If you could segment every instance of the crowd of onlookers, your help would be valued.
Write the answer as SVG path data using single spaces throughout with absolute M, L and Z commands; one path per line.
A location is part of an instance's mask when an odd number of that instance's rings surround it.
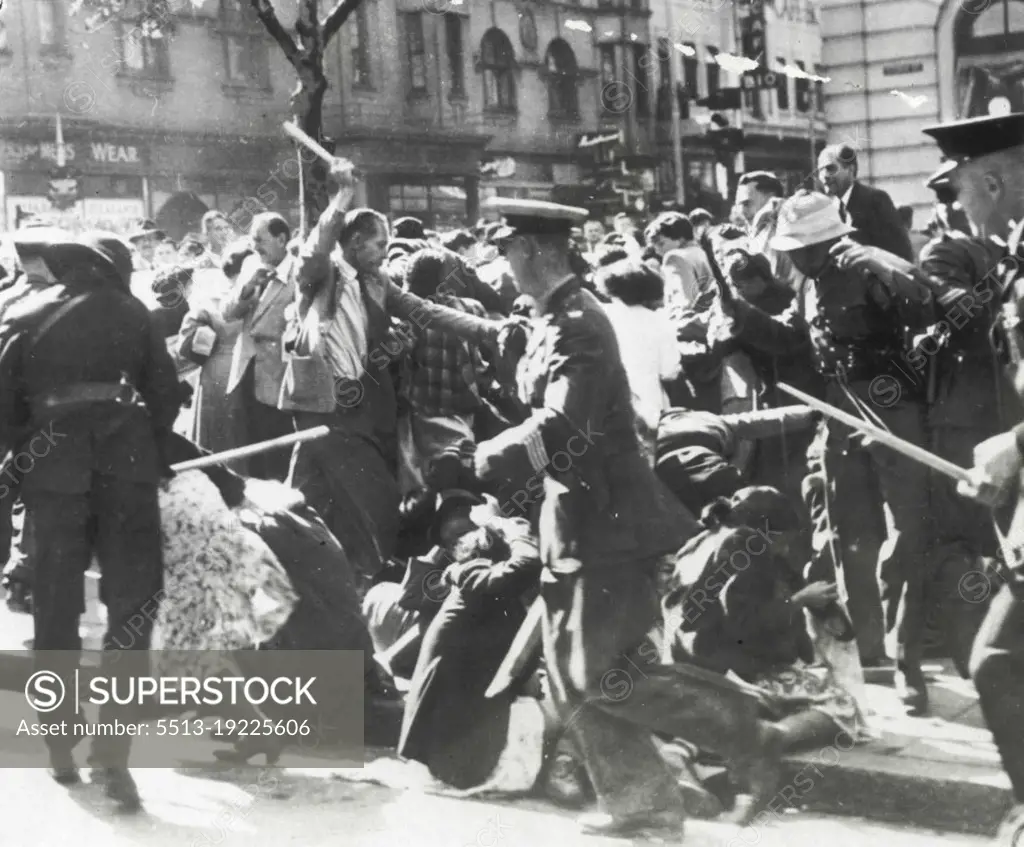
M 463 788 L 485 781 L 505 748 L 495 723 L 507 722 L 508 703 L 486 702 L 479 687 L 496 669 L 535 594 L 540 564 L 526 509 L 509 510 L 479 488 L 472 469 L 475 446 L 523 419 L 505 359 L 475 334 L 485 318 L 530 318 L 535 305 L 520 293 L 500 239 L 501 222 L 482 220 L 472 227 L 439 234 L 411 216 L 392 221 L 370 209 L 349 210 L 344 188 L 306 239 L 298 238 L 282 215 L 257 214 L 243 234 L 227 216 L 214 210 L 202 217 L 201 232 L 176 243 L 148 221 L 129 237 L 153 313 L 193 397 L 177 428 L 201 447 L 216 452 L 259 442 L 326 421 L 331 437 L 235 461 L 231 469 L 251 477 L 290 481 L 321 514 L 352 560 L 379 663 L 394 680 L 411 680 L 412 694 L 399 752 L 429 765 L 435 776 Z M 835 584 L 803 581 L 779 563 L 796 550 L 807 520 L 798 514 L 810 435 L 806 417 L 765 438 L 751 413 L 793 405 L 774 388 L 781 381 L 814 391 L 818 377 L 807 356 L 768 355 L 741 340 L 722 323 L 722 298 L 738 298 L 776 317 L 788 309 L 805 280 L 786 252 L 772 248 L 787 190 L 775 174 L 757 171 L 740 175 L 730 220 L 718 221 L 707 210 L 665 211 L 644 222 L 624 211 L 610 220 L 593 218 L 573 233 L 570 257 L 575 273 L 604 305 L 628 377 L 640 449 L 666 486 L 696 515 L 711 508 L 700 567 L 726 567 L 736 549 L 751 551 L 750 527 L 767 515 L 783 534 L 756 580 L 734 573 L 733 604 L 743 619 L 723 618 L 688 647 L 717 661 L 728 632 L 746 631 L 752 643 L 770 633 L 774 648 L 727 659 L 738 675 L 774 687 L 766 672 L 814 659 L 801 621 L 759 618 L 774 580 L 789 586 L 790 603 L 828 615 L 835 609 Z M 818 166 L 821 183 L 865 242 L 913 262 L 925 237 L 883 192 L 858 182 L 856 152 L 843 146 L 826 149 Z M 830 683 L 803 680 L 828 707 L 829 727 L 854 728 L 856 704 Z M 967 229 L 962 211 L 939 178 L 936 207 L 925 234 Z M 562 748 L 553 758 L 551 792 L 572 795 L 573 751 Z M 426 667 L 436 660 L 449 679 L 447 694 L 424 694 Z M 429 321 L 415 319 L 427 303 Z M 466 675 L 477 679 L 467 696 Z

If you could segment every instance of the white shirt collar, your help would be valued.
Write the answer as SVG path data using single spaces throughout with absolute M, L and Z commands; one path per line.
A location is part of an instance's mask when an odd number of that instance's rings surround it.
M 841 198 L 842 203 L 844 208 L 848 207 L 849 203 L 850 197 L 852 193 L 854 183 L 851 182 L 850 186 Z
M 337 256 L 337 260 L 342 273 L 346 278 L 355 279 L 358 277 L 358 273 L 356 269 L 348 263 L 339 248 Z

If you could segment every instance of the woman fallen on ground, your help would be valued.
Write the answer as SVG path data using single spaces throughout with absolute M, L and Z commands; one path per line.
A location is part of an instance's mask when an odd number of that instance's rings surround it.
M 664 598 L 667 644 L 675 661 L 687 661 L 716 672 L 734 676 L 755 687 L 762 698 L 766 717 L 776 720 L 785 750 L 831 743 L 841 734 L 856 740 L 865 726 L 854 697 L 837 683 L 831 668 L 816 660 L 815 646 L 809 635 L 805 610 L 824 617 L 826 631 L 838 639 L 853 637 L 848 617 L 837 603 L 836 583 L 806 582 L 801 571 L 806 559 L 800 552 L 799 520 L 790 503 L 775 488 L 750 486 L 711 504 L 701 517 L 707 529 L 681 549 L 672 581 Z

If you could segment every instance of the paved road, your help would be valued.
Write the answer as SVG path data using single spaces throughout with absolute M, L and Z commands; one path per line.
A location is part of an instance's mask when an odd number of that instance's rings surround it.
M 629 842 L 578 836 L 570 814 L 538 801 L 502 803 L 465 800 L 331 779 L 327 772 L 298 772 L 243 768 L 220 772 L 153 769 L 135 771 L 147 812 L 135 819 L 118 816 L 98 788 L 85 784 L 70 791 L 55 785 L 42 770 L 8 768 L 0 772 L 0 794 L 5 814 L 0 826 L 4 847 L 48 847 L 74 843 L 78 847 L 126 847 L 131 844 L 158 847 L 317 847 L 397 845 L 436 847 L 539 847 L 546 844 L 607 846 Z M 982 837 L 947 835 L 855 820 L 814 816 L 796 812 L 755 831 L 696 821 L 688 825 L 685 839 L 633 843 L 685 844 L 689 847 L 812 847 L 856 847 L 873 842 L 902 847 L 973 847 L 989 843 Z

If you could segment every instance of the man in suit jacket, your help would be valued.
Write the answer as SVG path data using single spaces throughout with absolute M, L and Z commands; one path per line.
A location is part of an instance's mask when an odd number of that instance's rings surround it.
M 277 407 L 286 366 L 282 356 L 282 337 L 287 323 L 284 310 L 294 301 L 294 286 L 290 278 L 293 257 L 288 254 L 290 230 L 285 220 L 274 212 L 255 216 L 251 229 L 251 240 L 264 266 L 244 269 L 222 308 L 225 320 L 245 320 L 235 345 L 227 393 L 241 390 L 251 444 L 286 435 L 292 431 L 291 416 Z M 275 450 L 250 458 L 251 475 L 258 478 L 282 480 L 288 475 L 289 451 Z
M 890 197 L 885 191 L 868 186 L 857 180 L 858 166 L 856 150 L 845 144 L 826 147 L 818 158 L 818 172 L 826 193 L 840 200 L 841 217 L 848 216 L 849 223 L 858 231 L 851 238 L 862 244 L 880 248 L 912 262 L 916 261 L 908 234 Z

